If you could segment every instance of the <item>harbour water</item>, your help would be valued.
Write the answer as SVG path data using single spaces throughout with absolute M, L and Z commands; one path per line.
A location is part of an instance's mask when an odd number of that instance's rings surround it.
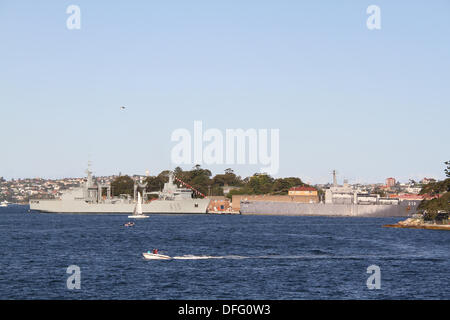
M 0 210 L 0 299 L 450 299 L 450 288 L 448 274 L 450 267 L 450 231 L 384 228 L 380 226 L 398 222 L 402 218 L 362 218 L 216 215 L 152 215 L 130 228 L 124 227 L 128 217 L 121 215 L 27 214 L 28 206 L 9 206 Z M 66 286 L 67 275 L 66 270 L 69 265 L 78 265 L 81 270 L 81 290 L 69 290 Z M 368 290 L 366 283 L 368 277 L 367 268 L 371 265 L 378 265 L 381 271 L 381 289 Z M 156 248 L 176 259 L 168 261 L 147 261 L 142 258 L 142 252 Z

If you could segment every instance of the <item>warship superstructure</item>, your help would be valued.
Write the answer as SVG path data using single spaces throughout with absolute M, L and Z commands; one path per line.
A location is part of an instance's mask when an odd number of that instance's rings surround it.
M 122 195 L 114 198 L 111 194 L 111 185 L 93 180 L 92 173 L 88 168 L 86 181 L 80 187 L 71 189 L 64 191 L 60 199 L 43 200 L 39 199 L 34 199 L 30 200 L 30 210 L 55 213 L 106 213 L 118 213 L 131 214 L 133 211 L 138 200 L 138 193 L 141 192 L 145 200 L 149 194 L 155 194 L 159 197 L 153 200 L 147 200 L 142 203 L 142 209 L 143 213 L 177 213 L 181 214 L 188 213 L 195 213 L 199 214 L 206 213 L 210 200 L 207 198 L 193 198 L 193 190 L 186 188 L 178 187 L 174 182 L 174 177 L 173 173 L 169 173 L 169 181 L 165 183 L 162 191 L 156 192 L 146 192 L 146 184 L 139 181 L 135 181 L 134 190 L 134 196 L 128 195 Z

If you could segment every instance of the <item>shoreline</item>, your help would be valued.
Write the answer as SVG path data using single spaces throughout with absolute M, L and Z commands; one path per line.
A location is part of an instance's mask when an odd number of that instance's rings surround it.
M 442 225 L 424 224 L 420 225 L 396 224 L 386 224 L 388 225 L 383 225 L 383 227 L 398 228 L 403 228 L 420 229 L 439 230 L 450 230 L 450 225 Z

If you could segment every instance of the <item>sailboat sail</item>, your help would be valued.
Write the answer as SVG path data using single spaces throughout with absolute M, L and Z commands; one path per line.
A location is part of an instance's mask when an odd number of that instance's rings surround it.
M 147 218 L 149 217 L 143 214 L 142 203 L 142 198 L 140 193 L 138 193 L 138 198 L 134 208 L 133 213 L 130 217 L 129 215 L 128 218 Z
M 133 215 L 141 215 L 143 214 L 142 207 L 142 199 L 140 193 L 138 193 L 138 200 L 135 206 L 133 211 Z
M 135 214 L 140 215 L 144 214 L 143 213 L 142 208 L 142 200 L 141 195 L 142 194 L 138 193 L 138 201 L 135 211 L 136 211 Z

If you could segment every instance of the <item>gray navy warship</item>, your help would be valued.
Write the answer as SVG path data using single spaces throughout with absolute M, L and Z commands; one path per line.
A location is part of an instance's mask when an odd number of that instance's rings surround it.
M 143 189 L 142 193 L 145 199 L 148 194 L 157 194 L 158 198 L 154 200 L 142 202 L 142 209 L 143 213 L 177 213 L 182 214 L 187 213 L 202 214 L 207 213 L 207 209 L 210 202 L 209 198 L 193 198 L 193 192 L 191 189 L 178 187 L 174 182 L 174 177 L 173 173 L 169 173 L 169 181 L 165 183 L 162 191 L 158 192 L 146 192 L 145 187 L 147 185 L 136 181 L 134 187 L 134 194 L 133 198 L 129 195 L 123 195 L 116 197 L 111 197 L 111 185 L 102 183 L 94 180 L 91 172 L 88 168 L 86 181 L 80 187 L 71 189 L 64 191 L 60 199 L 43 200 L 39 199 L 34 199 L 30 200 L 30 210 L 34 211 L 56 213 L 79 213 L 86 214 L 90 213 L 99 214 L 118 213 L 131 214 L 135 207 L 138 197 L 139 188 Z M 106 188 L 106 196 L 103 195 Z

